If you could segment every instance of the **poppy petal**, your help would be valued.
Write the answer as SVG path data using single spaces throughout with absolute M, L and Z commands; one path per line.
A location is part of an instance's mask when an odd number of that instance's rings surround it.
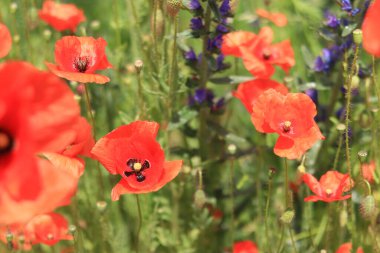
M 137 121 L 130 123 L 131 124 L 121 126 L 107 134 L 103 138 L 113 139 L 124 138 L 129 138 L 136 134 L 147 136 L 152 138 L 155 139 L 157 135 L 160 126 L 157 122 L 143 121 Z
M 4 24 L 0 23 L 0 58 L 4 57 L 8 54 L 11 49 L 12 45 L 12 38 L 10 33 L 8 29 Z
M 311 195 L 313 196 L 309 196 L 305 198 L 304 199 L 305 202 L 315 202 L 323 200 L 318 196 Z
M 362 26 L 363 40 L 363 46 L 366 51 L 371 54 L 377 57 L 380 57 L 380 34 L 378 31 L 378 25 L 380 22 L 380 0 L 375 0 L 368 9 L 365 16 Z
M 154 191 L 158 191 L 160 189 L 169 182 L 173 180 L 179 173 L 181 169 L 183 162 L 182 160 L 178 160 L 174 161 L 166 161 L 164 165 L 164 171 L 163 175 L 159 181 L 154 189 Z
M 54 167 L 65 171 L 75 177 L 78 178 L 83 174 L 84 170 L 84 161 L 80 159 L 76 158 L 72 158 L 62 155 L 55 153 L 50 153 L 46 152 L 41 154 L 43 156 L 49 160 L 53 165 Z
M 251 43 L 257 36 L 256 34 L 249 32 L 241 31 L 237 31 L 235 32 L 231 32 L 223 36 L 223 43 L 221 47 L 221 50 L 224 55 L 232 55 L 236 57 L 241 57 L 242 55 L 241 48 L 247 45 L 251 44 Z
M 323 194 L 323 190 L 321 185 L 319 181 L 313 176 L 310 174 L 306 173 L 302 175 L 302 179 L 306 185 L 307 185 L 312 192 L 318 196 L 322 196 Z
M 97 74 L 93 74 L 74 72 L 70 72 L 59 70 L 57 66 L 53 64 L 46 62 L 46 66 L 48 67 L 51 72 L 60 77 L 71 81 L 75 81 L 81 83 L 91 83 L 104 84 L 110 81 L 111 80 L 107 77 L 102 75 Z

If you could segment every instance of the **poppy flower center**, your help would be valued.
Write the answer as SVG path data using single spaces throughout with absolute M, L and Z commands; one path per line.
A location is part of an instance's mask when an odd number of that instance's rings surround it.
M 132 170 L 130 171 L 125 171 L 124 174 L 125 176 L 130 177 L 131 175 L 135 175 L 138 182 L 143 182 L 146 178 L 144 174 L 143 173 L 145 170 L 150 168 L 150 164 L 149 161 L 145 160 L 142 161 L 142 160 L 131 158 L 133 159 L 129 159 L 126 164 L 128 168 Z
M 85 56 L 81 56 L 83 57 L 79 57 L 75 59 L 74 64 L 75 69 L 82 73 L 86 72 L 86 71 L 88 68 L 89 62 L 89 58 Z
M 262 52 L 262 56 L 264 60 L 269 60 L 271 58 L 271 54 L 270 50 L 266 49 L 265 48 Z
M 287 133 L 291 131 L 291 129 L 292 123 L 289 121 L 285 121 L 282 125 L 282 129 L 284 133 Z
M 326 193 L 329 197 L 332 193 L 332 190 L 328 188 L 328 189 L 325 190 Z
M 5 131 L 1 129 L 0 130 L 0 155 L 2 155 L 10 152 L 12 149 L 14 145 L 14 141 L 11 135 Z

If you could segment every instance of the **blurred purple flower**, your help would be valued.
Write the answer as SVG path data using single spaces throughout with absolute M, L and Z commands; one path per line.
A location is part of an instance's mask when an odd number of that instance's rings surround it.
M 198 17 L 195 17 L 191 19 L 190 28 L 194 31 L 198 31 L 203 29 L 203 27 L 204 27 L 202 18 Z
M 223 0 L 223 1 L 219 9 L 219 11 L 222 17 L 226 17 L 229 16 L 231 10 L 230 1 L 231 0 Z
M 340 20 L 333 14 L 329 11 L 326 11 L 325 14 L 325 25 L 332 28 L 336 28 L 339 27 L 340 23 Z
M 208 46 L 207 50 L 209 51 L 213 51 L 214 49 L 218 49 L 218 50 L 220 49 L 223 42 L 223 36 L 224 35 L 220 34 L 218 35 L 213 38 L 208 40 Z
M 317 72 L 328 72 L 333 66 L 340 56 L 341 52 L 340 53 L 340 48 L 337 46 L 333 46 L 329 48 L 324 48 L 322 51 L 322 55 L 317 57 L 314 63 L 314 70 Z
M 317 105 L 318 107 L 318 92 L 317 90 L 313 88 L 310 88 L 306 90 L 305 93 L 307 95 L 312 99 L 316 106 Z
M 349 15 L 354 16 L 360 12 L 360 9 L 356 8 L 353 8 L 353 7 L 350 0 L 342 0 L 341 3 L 341 9 L 349 14 Z
M 191 0 L 189 6 L 191 10 L 195 10 L 197 11 L 202 10 L 202 7 L 199 1 L 200 0 Z
M 200 104 L 207 103 L 210 107 L 213 103 L 214 95 L 212 91 L 208 89 L 203 88 L 199 88 L 197 89 L 196 89 L 193 96 L 190 96 L 188 102 L 189 106 L 202 105 Z
M 190 50 L 185 52 L 184 55 L 185 59 L 188 61 L 192 62 L 197 61 L 197 57 L 195 52 L 191 47 Z

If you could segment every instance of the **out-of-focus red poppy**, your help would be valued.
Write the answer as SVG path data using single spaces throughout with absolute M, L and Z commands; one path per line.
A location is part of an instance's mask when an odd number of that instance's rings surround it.
M 337 171 L 328 171 L 321 177 L 319 181 L 313 176 L 311 174 L 305 173 L 302 178 L 303 180 L 315 195 L 311 196 L 305 198 L 304 201 L 309 202 L 309 201 L 314 202 L 318 201 L 331 202 L 343 200 L 347 199 L 351 197 L 351 195 L 344 195 L 342 194 L 350 190 L 354 183 L 350 178 L 348 174 L 343 174 Z
M 38 13 L 41 20 L 52 26 L 56 31 L 70 30 L 75 33 L 77 27 L 80 23 L 85 21 L 86 19 L 82 10 L 77 8 L 74 4 L 63 4 L 48 0 L 44 2 L 42 9 Z
M 8 29 L 4 24 L 0 23 L 0 58 L 4 57 L 8 54 L 11 49 L 12 45 L 12 38 L 10 33 Z
M 234 243 L 233 249 L 233 253 L 259 253 L 259 251 L 255 243 L 251 242 L 253 241 L 245 240 L 247 241 L 242 241 Z
M 280 66 L 286 73 L 295 64 L 294 53 L 290 41 L 286 40 L 276 44 L 271 44 L 273 40 L 273 30 L 268 27 L 263 27 L 260 31 L 258 35 L 246 32 L 233 32 L 229 33 L 223 37 L 223 43 L 221 49 L 223 54 L 228 55 L 232 55 L 236 57 L 240 57 L 243 59 L 243 63 L 246 69 L 257 78 L 268 78 L 274 74 L 275 70 L 274 65 Z
M 13 236 L 13 248 L 18 249 L 21 245 L 21 240 L 23 241 L 22 245 L 24 250 L 28 250 L 32 248 L 30 247 L 35 244 L 40 244 L 53 245 L 62 240 L 72 240 L 73 238 L 68 232 L 68 223 L 62 215 L 54 213 L 49 213 L 35 216 L 29 221 L 25 224 L 13 224 L 8 226 L 4 226 L 0 228 L 0 240 L 7 244 L 6 234 L 10 232 Z
M 252 113 L 252 103 L 265 91 L 269 89 L 273 89 L 279 92 L 284 95 L 288 93 L 288 91 L 287 87 L 282 84 L 272 80 L 268 79 L 253 79 L 255 80 L 248 81 L 240 84 L 237 89 L 233 94 L 233 95 L 241 101 L 249 113 Z
M 68 232 L 68 223 L 62 215 L 54 213 L 47 214 L 39 215 L 30 220 L 25 226 L 25 230 L 24 231 L 26 236 L 30 239 L 32 244 L 35 244 L 39 243 L 49 245 L 53 245 L 62 240 L 72 240 L 73 238 Z
M 270 12 L 264 9 L 256 9 L 256 13 L 259 17 L 267 19 L 274 23 L 275 25 L 279 27 L 283 27 L 287 25 L 288 21 L 286 15 L 282 14 L 284 13 L 274 12 Z
M 94 73 L 95 71 L 110 68 L 113 66 L 108 62 L 105 50 L 107 43 L 103 38 L 94 39 L 93 37 L 86 37 L 66 36 L 56 42 L 55 49 L 55 60 L 57 65 L 50 63 L 46 63 L 48 69 L 58 76 L 72 81 L 76 81 L 82 83 L 94 83 L 103 84 L 111 81 L 108 77 Z
M 351 253 L 352 247 L 352 243 L 346 243 L 342 244 L 337 250 L 336 253 Z M 356 252 L 359 253 L 364 253 L 363 249 L 360 247 L 359 247 Z
M 378 31 L 378 25 L 380 22 L 380 0 L 375 0 L 368 9 L 362 24 L 363 42 L 363 46 L 366 51 L 371 54 L 377 57 L 380 57 L 380 35 Z
M 372 161 L 369 163 L 363 164 L 361 167 L 362 172 L 364 179 L 366 179 L 369 183 L 373 183 L 374 181 L 374 176 L 376 167 L 375 162 L 376 161 Z
M 69 87 L 62 81 L 50 73 L 39 71 L 29 64 L 21 62 L 4 63 L 0 68 L 0 168 L 0 224 L 9 224 L 23 222 L 38 214 L 49 212 L 59 206 L 68 204 L 70 198 L 75 192 L 79 176 L 74 177 L 72 172 L 75 168 L 69 168 L 78 159 L 76 155 L 86 154 L 83 148 L 70 155 L 62 157 L 60 162 L 56 162 L 54 157 L 45 156 L 44 153 L 58 154 L 63 156 L 69 147 L 76 146 L 79 140 L 91 144 L 75 126 L 84 120 L 80 115 L 80 110 Z M 77 168 L 82 171 L 83 164 Z M 91 133 L 86 138 L 92 139 Z
M 262 94 L 259 98 L 254 101 L 252 107 L 251 119 L 257 131 L 265 133 L 278 133 L 279 137 L 274 148 L 274 153 L 281 157 L 285 157 L 289 159 L 298 159 L 319 140 L 324 138 L 319 129 L 318 125 L 315 123 L 314 118 L 317 114 L 316 107 L 310 97 L 302 93 L 289 93 L 284 95 L 273 89 L 269 89 Z
M 182 164 L 182 160 L 170 161 L 165 161 L 165 155 L 160 145 L 155 139 L 159 128 L 159 124 L 155 122 L 141 121 L 135 121 L 133 123 L 119 127 L 102 138 L 97 142 L 91 152 L 94 158 L 98 160 L 111 174 L 120 174 L 122 177 L 121 181 L 112 189 L 112 200 L 118 200 L 121 194 L 130 193 L 136 193 L 134 194 L 153 192 L 159 190 L 166 184 L 177 176 L 181 168 Z

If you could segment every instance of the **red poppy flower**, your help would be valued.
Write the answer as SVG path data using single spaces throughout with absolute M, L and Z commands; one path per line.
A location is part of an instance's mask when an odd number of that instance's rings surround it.
M 0 66 L 0 168 L 0 224 L 8 224 L 26 221 L 37 214 L 49 212 L 59 206 L 67 204 L 75 191 L 79 179 L 69 172 L 75 169 L 67 166 L 74 164 L 77 159 L 76 155 L 85 154 L 84 149 L 80 149 L 68 156 L 63 156 L 60 163 L 55 161 L 54 157 L 44 156 L 50 153 L 64 155 L 69 147 L 76 146 L 78 142 L 90 143 L 77 128 L 83 119 L 80 115 L 80 110 L 69 87 L 62 81 L 50 73 L 39 71 L 29 64 L 20 62 L 6 63 Z M 92 138 L 90 133 L 86 138 Z
M 376 0 L 371 4 L 367 11 L 362 25 L 363 41 L 363 46 L 366 51 L 371 54 L 377 57 L 380 57 L 380 35 L 378 31 L 378 25 L 380 22 L 380 1 Z
M 351 253 L 352 247 L 352 243 L 345 243 L 341 245 L 336 252 L 337 253 Z M 357 250 L 357 253 L 364 253 L 363 249 L 360 246 Z
M 306 173 L 303 176 L 303 180 L 315 195 L 311 196 L 305 198 L 304 201 L 309 202 L 309 201 L 314 202 L 318 201 L 331 202 L 348 199 L 352 195 L 341 195 L 350 190 L 353 185 L 353 181 L 350 178 L 348 174 L 343 174 L 336 171 L 329 171 L 321 177 L 319 183 L 317 179 L 310 174 Z
M 50 214 L 39 215 L 35 217 L 31 220 L 25 225 L 25 233 L 30 240 L 32 244 L 42 243 L 50 246 L 55 244 L 61 240 L 71 240 L 74 238 L 68 234 L 68 223 L 62 215 L 54 213 L 48 213 Z
M 362 172 L 364 179 L 366 179 L 369 183 L 373 183 L 374 181 L 374 176 L 376 167 L 375 162 L 376 161 L 371 161 L 370 163 L 364 164 L 361 167 Z
M 20 245 L 20 240 L 22 236 L 23 242 L 23 249 L 27 250 L 31 249 L 31 246 L 38 243 L 49 245 L 53 245 L 62 240 L 71 240 L 74 238 L 68 234 L 68 223 L 62 215 L 54 213 L 50 213 L 48 214 L 38 215 L 34 217 L 29 221 L 25 224 L 14 224 L 0 228 L 0 232 L 1 234 L 0 239 L 5 243 L 7 242 L 6 237 L 7 233 L 11 232 L 13 236 L 13 248 L 18 249 Z
M 137 121 L 130 124 L 119 127 L 102 138 L 97 142 L 91 152 L 94 158 L 100 161 L 107 170 L 112 174 L 120 174 L 122 177 L 121 181 L 112 189 L 112 200 L 118 200 L 120 195 L 127 193 L 145 193 L 157 191 L 177 176 L 181 168 L 182 164 L 182 160 L 170 161 L 165 161 L 165 155 L 159 143 L 155 140 L 159 126 L 157 122 Z
M 255 243 L 254 243 L 251 241 L 248 240 L 244 241 L 236 242 L 233 247 L 233 253 L 259 253 L 259 251 Z
M 278 133 L 279 137 L 274 148 L 274 153 L 281 157 L 285 157 L 289 159 L 298 159 L 317 141 L 324 138 L 314 120 L 317 113 L 315 104 L 306 94 L 300 93 L 289 93 L 284 95 L 273 89 L 269 89 L 262 94 L 253 104 L 252 108 L 251 119 L 257 131 L 265 133 Z
M 273 89 L 285 95 L 289 92 L 288 91 L 287 87 L 282 84 L 272 80 L 268 79 L 256 79 L 242 83 L 238 86 L 238 89 L 232 94 L 241 101 L 249 113 L 252 113 L 252 103 L 265 91 L 269 89 Z
M 276 12 L 270 12 L 264 9 L 258 9 L 257 8 L 256 13 L 259 17 L 267 19 L 274 23 L 275 25 L 279 27 L 283 27 L 287 25 L 288 21 L 286 16 L 282 13 Z
M 74 4 L 61 4 L 50 0 L 46 0 L 43 5 L 42 9 L 38 12 L 40 19 L 44 21 L 58 31 L 69 30 L 75 32 L 78 25 L 86 20 L 82 10 L 77 8 Z
M 66 36 L 56 42 L 55 49 L 55 60 L 57 65 L 46 63 L 47 66 L 55 75 L 72 81 L 76 81 L 82 83 L 87 83 L 91 82 L 96 83 L 103 84 L 110 81 L 108 77 L 94 73 L 95 71 L 110 68 L 113 66 L 108 62 L 105 52 L 106 42 L 103 38 L 94 39 L 93 37 L 84 37 Z
M 223 43 L 221 49 L 223 54 L 228 55 L 232 55 L 236 57 L 240 57 L 243 59 L 243 63 L 246 69 L 257 78 L 268 78 L 274 74 L 275 70 L 274 65 L 280 66 L 286 73 L 295 64 L 294 53 L 289 40 L 286 40 L 276 44 L 271 44 L 273 39 L 273 32 L 271 28 L 267 27 L 263 27 L 258 35 L 242 32 L 233 32 L 229 33 L 223 37 Z
M 8 54 L 11 49 L 12 43 L 12 38 L 10 33 L 8 29 L 4 24 L 0 23 L 0 58 L 4 57 Z

